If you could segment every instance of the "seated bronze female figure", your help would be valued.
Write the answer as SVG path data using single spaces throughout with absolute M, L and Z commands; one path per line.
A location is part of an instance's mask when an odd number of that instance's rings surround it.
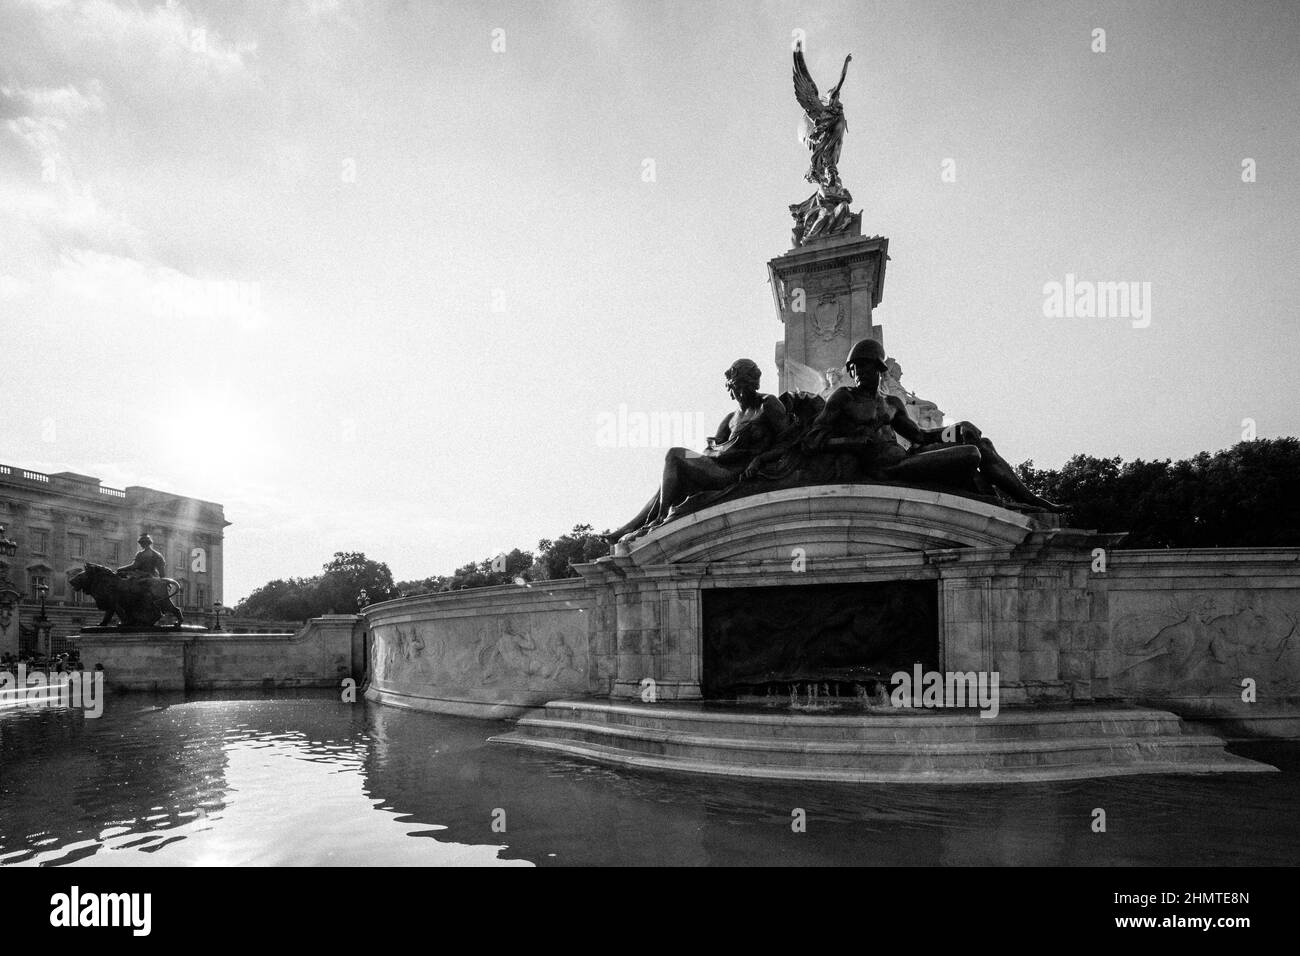
M 724 418 L 703 452 L 677 447 L 671 448 L 666 454 L 659 488 L 637 515 L 623 526 L 605 536 L 611 542 L 640 535 L 669 519 L 673 508 L 699 492 L 720 490 L 734 484 L 756 456 L 768 449 L 787 424 L 787 411 L 776 397 L 758 392 L 761 372 L 757 364 L 748 359 L 738 359 L 725 372 L 726 389 L 739 407 Z

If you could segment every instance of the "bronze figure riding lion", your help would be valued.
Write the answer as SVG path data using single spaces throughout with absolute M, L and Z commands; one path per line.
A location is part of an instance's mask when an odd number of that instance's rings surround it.
M 133 579 L 121 576 L 109 567 L 87 562 L 84 569 L 69 577 L 69 584 L 74 590 L 91 596 L 104 617 L 99 626 L 108 626 L 115 615 L 124 628 L 149 628 L 154 626 L 164 614 L 174 615 L 178 629 L 183 622 L 183 614 L 172 599 L 182 590 L 177 580 L 160 577 L 138 577 Z

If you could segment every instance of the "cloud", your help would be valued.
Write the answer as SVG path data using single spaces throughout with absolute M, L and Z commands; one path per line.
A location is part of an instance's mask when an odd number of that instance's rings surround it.
M 61 126 L 66 126 L 66 120 L 78 117 L 88 111 L 103 111 L 102 84 L 96 80 L 90 80 L 88 93 L 83 93 L 75 86 L 70 84 L 55 88 L 43 87 L 24 89 L 0 85 L 0 119 L 9 119 L 42 117 Z
M 95 79 L 86 84 L 88 92 L 84 93 L 74 86 L 20 88 L 11 86 L 0 86 L 0 117 L 9 133 L 32 153 L 42 170 L 42 177 L 49 182 L 52 167 L 67 158 L 64 138 L 70 127 L 87 114 L 104 110 L 102 85 Z
M 110 250 L 127 254 L 138 253 L 142 246 L 142 235 L 122 216 L 106 208 L 98 197 L 94 185 L 77 175 L 83 152 L 76 144 L 79 124 L 87 117 L 105 110 L 102 85 L 93 79 L 82 90 L 71 84 L 54 87 L 0 87 L 0 114 L 5 117 L 0 135 L 0 155 L 4 161 L 7 182 L 0 186 L 0 217 L 5 217 L 10 231 L 23 229 L 53 250 L 76 246 Z
M 169 171 L 183 177 L 192 157 L 212 152 L 211 137 L 219 141 L 226 131 L 207 129 L 213 97 L 239 97 L 255 91 L 259 83 L 248 65 L 258 46 L 252 39 L 233 40 L 176 1 L 150 7 L 97 0 L 24 0 L 0 7 L 0 60 L 6 67 L 0 93 L 0 227 L 11 245 L 2 298 L 43 297 L 69 303 L 106 302 L 173 313 L 197 301 L 208 313 L 220 297 L 159 257 L 142 222 L 165 230 L 168 218 L 157 216 L 156 196 L 142 170 L 165 161 Z
M 231 78 L 246 71 L 249 57 L 256 53 L 257 43 L 248 40 L 238 41 L 227 39 L 207 21 L 200 19 L 184 5 L 173 1 L 151 7 L 100 0 L 26 0 L 13 5 L 13 18 L 26 18 L 25 26 L 40 39 L 39 48 L 56 56 L 65 66 L 78 65 L 84 72 L 103 75 L 130 74 L 154 80 L 160 69 L 168 69 L 172 84 L 183 84 Z

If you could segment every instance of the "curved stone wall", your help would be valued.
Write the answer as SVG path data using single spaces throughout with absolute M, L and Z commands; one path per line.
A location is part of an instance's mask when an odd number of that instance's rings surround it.
M 478 717 L 512 717 L 560 696 L 608 692 L 610 652 L 602 646 L 598 594 L 579 578 L 524 586 L 495 587 L 416 596 L 374 605 L 364 611 L 370 634 L 368 662 L 368 697 L 395 706 Z

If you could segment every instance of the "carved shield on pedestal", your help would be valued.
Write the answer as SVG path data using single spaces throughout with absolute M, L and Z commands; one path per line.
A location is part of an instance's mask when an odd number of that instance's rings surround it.
M 841 297 L 833 293 L 829 293 L 821 295 L 810 316 L 811 331 L 818 337 L 828 341 L 845 333 L 844 325 L 846 316 L 846 306 Z

